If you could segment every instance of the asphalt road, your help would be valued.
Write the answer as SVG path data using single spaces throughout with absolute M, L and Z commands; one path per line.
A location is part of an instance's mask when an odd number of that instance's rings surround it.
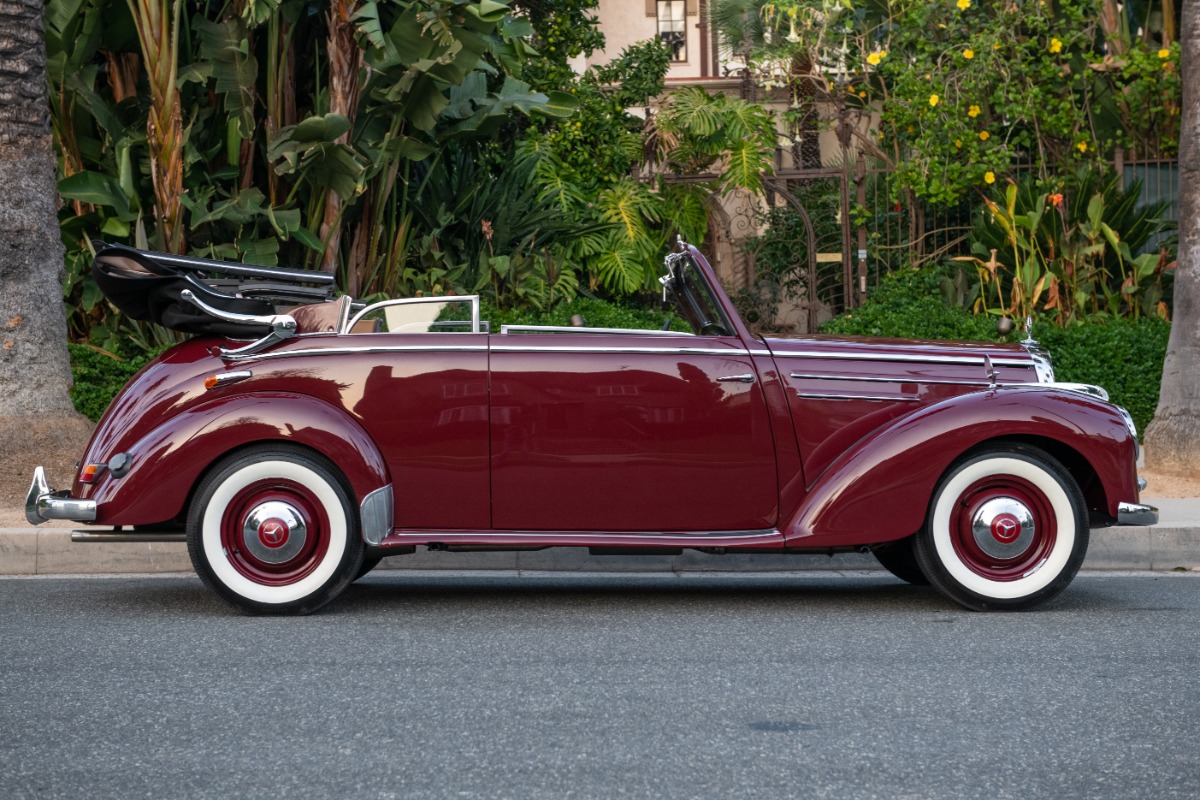
M 959 610 L 926 589 L 905 586 L 885 575 L 584 575 L 406 574 L 370 575 L 327 610 L 309 618 L 254 618 L 229 611 L 191 577 L 0 579 L 0 798 L 715 798 L 1196 798 L 1200 788 L 1200 575 L 1083 575 L 1058 602 L 1035 613 L 977 614 Z

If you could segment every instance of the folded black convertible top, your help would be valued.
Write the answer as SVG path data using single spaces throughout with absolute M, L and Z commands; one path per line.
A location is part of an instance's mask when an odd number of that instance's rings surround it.
M 225 312 L 262 317 L 277 314 L 280 307 L 327 302 L 333 299 L 333 276 L 322 272 L 250 265 L 153 252 L 95 241 L 96 255 L 92 265 L 92 275 L 104 295 L 123 313 L 134 319 L 152 322 L 183 333 L 207 334 L 237 338 L 265 336 L 271 327 L 261 324 L 232 322 L 214 318 L 180 295 L 186 289 L 209 306 Z

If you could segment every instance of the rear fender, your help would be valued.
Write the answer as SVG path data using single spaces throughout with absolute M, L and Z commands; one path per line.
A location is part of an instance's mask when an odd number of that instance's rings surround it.
M 350 415 L 328 404 L 306 396 L 281 393 L 260 393 L 226 396 L 199 404 L 164 421 L 126 450 L 132 462 L 128 473 L 117 479 L 105 470 L 87 496 L 97 502 L 97 525 L 129 525 L 152 524 L 179 518 L 186 510 L 186 504 L 199 479 L 219 459 L 234 450 L 253 443 L 288 442 L 309 447 L 333 461 L 349 481 L 357 502 L 390 483 L 386 465 L 374 442 Z
M 856 444 L 818 477 L 805 499 L 782 529 L 789 546 L 801 548 L 870 544 L 899 539 L 917 532 L 923 526 L 929 502 L 940 478 L 958 457 L 985 442 L 1007 438 L 1052 440 L 1076 452 L 1089 463 L 1099 477 L 1110 514 L 1115 517 L 1121 501 L 1136 502 L 1136 444 L 1114 406 L 1079 393 L 1034 387 L 1021 387 L 961 395 L 915 411 Z

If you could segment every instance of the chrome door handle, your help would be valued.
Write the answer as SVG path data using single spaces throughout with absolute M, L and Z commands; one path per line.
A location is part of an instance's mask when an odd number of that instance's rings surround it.
M 735 375 L 718 377 L 716 380 L 720 382 L 754 383 L 755 378 L 754 374 L 743 374 L 739 375 Z

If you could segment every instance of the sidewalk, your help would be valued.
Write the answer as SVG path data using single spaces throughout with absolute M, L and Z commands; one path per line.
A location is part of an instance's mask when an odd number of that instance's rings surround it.
M 537 551 L 470 553 L 429 552 L 420 547 L 415 554 L 385 559 L 377 569 L 526 570 L 631 572 L 849 570 L 876 569 L 880 566 L 870 554 L 808 555 L 708 555 L 689 550 L 678 556 L 592 556 L 583 548 L 553 548 Z M 72 544 L 69 528 L 26 528 L 0 529 L 0 575 L 189 572 L 193 570 L 184 543 L 130 543 Z M 1160 524 L 1150 527 L 1116 527 L 1093 530 L 1084 570 L 1200 570 L 1200 498 L 1145 500 L 1160 509 Z

